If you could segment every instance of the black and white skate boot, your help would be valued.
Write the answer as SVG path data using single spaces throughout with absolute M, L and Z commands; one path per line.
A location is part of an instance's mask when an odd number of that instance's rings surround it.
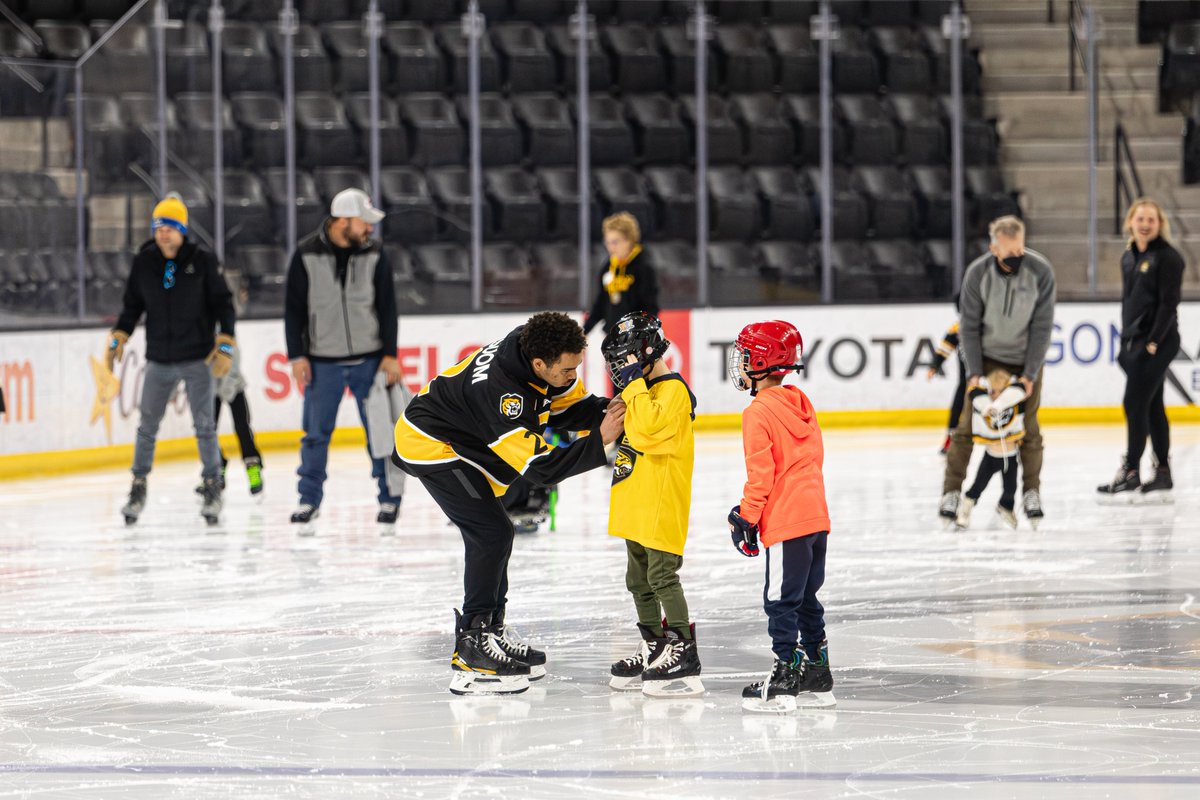
M 1038 489 L 1030 489 L 1025 492 L 1022 498 L 1022 508 L 1025 516 L 1034 530 L 1037 530 L 1039 525 L 1044 517 L 1044 514 L 1040 498 L 1040 493 Z
M 956 522 L 961 495 L 960 491 L 951 491 L 943 494 L 940 503 L 939 514 L 944 528 L 948 528 Z
M 521 639 L 519 634 L 514 627 L 505 623 L 502 611 L 492 625 L 496 630 L 496 640 L 500 647 L 511 657 L 530 666 L 529 680 L 534 681 L 546 676 L 546 653 L 532 647 Z
M 798 668 L 802 675 L 798 688 L 797 706 L 801 708 L 826 708 L 836 706 L 836 701 L 833 694 L 833 680 L 828 657 L 828 641 L 823 641 L 819 646 L 819 658 L 815 661 L 811 659 L 799 647 L 796 652 L 800 660 Z
M 642 641 L 633 655 L 612 664 L 610 669 L 611 677 L 609 684 L 612 689 L 620 691 L 642 691 L 642 677 L 647 665 L 657 657 L 660 642 L 665 641 L 663 629 L 653 628 L 638 622 L 637 627 L 642 637 Z
M 200 513 L 210 527 L 219 523 L 219 516 L 223 506 L 222 492 L 219 478 L 205 479 L 202 485 L 202 497 L 203 503 Z
M 663 637 L 656 641 L 658 651 L 642 674 L 642 690 L 644 695 L 655 697 L 675 697 L 699 695 L 706 691 L 700 677 L 701 669 L 694 632 L 692 625 L 692 638 L 685 638 L 680 630 L 667 627 Z
M 1141 499 L 1148 503 L 1173 503 L 1173 482 L 1169 465 L 1160 464 L 1155 460 L 1155 471 L 1154 478 L 1140 487 Z
M 147 494 L 147 480 L 143 477 L 133 479 L 128 499 L 126 503 L 121 510 L 126 525 L 132 525 L 136 523 L 145 507 Z
M 218 479 L 220 488 L 223 492 L 226 487 L 226 474 L 228 462 L 227 458 L 222 453 L 221 460 L 221 467 L 219 479 Z M 204 502 L 204 484 L 203 479 L 194 489 L 197 500 L 202 503 Z
M 744 710 L 766 713 L 786 713 L 796 710 L 796 698 L 803 675 L 798 668 L 799 658 L 795 652 L 792 660 L 786 661 L 777 658 L 770 675 L 764 680 L 753 683 L 745 687 L 742 692 Z
M 498 642 L 497 627 L 490 625 L 487 615 L 478 615 L 467 621 L 456 609 L 456 647 L 451 663 L 453 674 L 449 691 L 458 695 L 493 694 L 512 694 L 524 692 L 529 688 L 530 665 L 510 657 Z
M 307 503 L 300 503 L 290 517 L 290 522 L 298 526 L 297 533 L 301 536 L 311 536 L 315 534 L 315 521 L 319 514 L 319 508 Z
M 1111 483 L 1103 485 L 1097 487 L 1100 502 L 1108 504 L 1119 504 L 1132 502 L 1137 496 L 1141 483 L 1138 469 L 1134 466 L 1129 465 L 1125 457 L 1123 457 L 1119 468 Z
M 379 506 L 379 510 L 377 514 L 376 522 L 384 528 L 384 533 L 394 533 L 394 527 L 398 518 L 399 510 L 399 503 L 383 502 Z

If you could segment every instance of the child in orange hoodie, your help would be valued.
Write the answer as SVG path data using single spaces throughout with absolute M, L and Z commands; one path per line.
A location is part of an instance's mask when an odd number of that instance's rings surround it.
M 770 676 L 743 689 L 743 707 L 753 711 L 786 712 L 798 706 L 825 707 L 835 706 L 822 607 L 816 596 L 824 581 L 826 548 L 830 522 L 822 471 L 824 445 L 814 409 L 808 397 L 796 386 L 782 384 L 786 374 L 803 370 L 803 343 L 799 331 L 789 322 L 774 320 L 746 325 L 737 338 L 729 358 L 729 376 L 738 390 L 749 390 L 754 399 L 743 413 L 743 437 L 747 476 L 741 502 L 728 516 L 733 543 L 744 556 L 758 556 L 760 538 L 767 555 L 764 605 L 776 660 Z

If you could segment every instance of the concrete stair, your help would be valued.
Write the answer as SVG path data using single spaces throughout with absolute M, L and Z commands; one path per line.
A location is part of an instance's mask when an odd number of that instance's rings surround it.
M 1077 64 L 1078 91 L 1069 91 L 1070 52 L 1066 2 L 1056 2 L 1056 20 L 1048 23 L 1046 2 L 1026 0 L 966 0 L 966 12 L 972 23 L 972 46 L 980 48 L 986 114 L 995 120 L 1001 139 L 1000 163 L 1008 185 L 1018 192 L 1029 229 L 1030 246 L 1048 255 L 1056 267 L 1062 297 L 1084 297 L 1088 288 L 1087 102 L 1082 68 Z M 1114 233 L 1113 137 L 1118 121 L 1125 127 L 1144 192 L 1162 202 L 1171 216 L 1176 242 L 1190 265 L 1200 253 L 1200 188 L 1182 185 L 1183 118 L 1178 113 L 1158 114 L 1158 46 L 1136 44 L 1137 0 L 1092 0 L 1099 24 L 1098 188 L 1098 288 L 1106 296 L 1120 294 L 1119 261 L 1126 239 Z M 1200 296 L 1200 271 L 1192 267 L 1185 279 L 1185 292 Z

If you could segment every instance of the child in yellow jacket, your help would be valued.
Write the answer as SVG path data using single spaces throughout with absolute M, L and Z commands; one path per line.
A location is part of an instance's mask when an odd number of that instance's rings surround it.
M 647 313 L 634 312 L 621 318 L 601 345 L 614 384 L 625 407 L 625 433 L 616 456 L 610 502 L 609 534 L 626 539 L 628 556 L 626 584 L 634 599 L 643 640 L 636 654 L 612 665 L 611 687 L 620 690 L 641 690 L 649 696 L 675 696 L 699 694 L 705 691 L 699 677 L 701 669 L 686 600 L 678 575 L 687 535 L 694 456 L 693 428 L 695 399 L 683 378 L 669 370 L 662 358 L 670 344 L 663 336 L 659 321 Z

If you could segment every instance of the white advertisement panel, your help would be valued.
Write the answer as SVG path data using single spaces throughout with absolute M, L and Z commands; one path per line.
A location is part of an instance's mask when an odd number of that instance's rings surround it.
M 732 389 L 726 374 L 726 349 L 744 324 L 777 317 L 797 324 L 804 338 L 807 370 L 799 380 L 821 411 L 939 409 L 947 406 L 957 377 L 953 363 L 931 382 L 925 378 L 938 341 L 955 316 L 949 304 L 928 305 L 812 307 L 686 310 L 663 312 L 664 328 L 674 344 L 667 360 L 692 384 L 700 414 L 736 413 L 744 407 L 749 397 Z M 145 343 L 140 327 L 128 344 L 113 381 L 103 370 L 104 329 L 0 334 L 0 378 L 9 410 L 0 417 L 0 455 L 132 444 L 136 435 Z M 1116 362 L 1119 305 L 1109 304 L 1059 304 L 1048 360 L 1043 404 L 1048 407 L 1118 407 L 1124 379 Z M 408 317 L 401 320 L 398 356 L 406 382 L 414 390 L 474 349 L 504 335 L 527 317 L 524 313 Z M 238 338 L 254 426 L 259 431 L 291 431 L 300 429 L 302 398 L 292 380 L 280 320 L 239 323 Z M 1200 394 L 1200 303 L 1180 307 L 1183 351 L 1174 365 L 1166 394 L 1168 404 L 1179 405 Z M 161 439 L 191 436 L 190 417 L 181 391 L 163 421 Z M 584 372 L 584 380 L 595 392 L 608 390 L 599 350 L 601 333 L 593 332 Z M 359 418 L 349 397 L 340 411 L 339 427 L 356 427 Z M 220 422 L 223 433 L 232 430 L 227 413 Z

